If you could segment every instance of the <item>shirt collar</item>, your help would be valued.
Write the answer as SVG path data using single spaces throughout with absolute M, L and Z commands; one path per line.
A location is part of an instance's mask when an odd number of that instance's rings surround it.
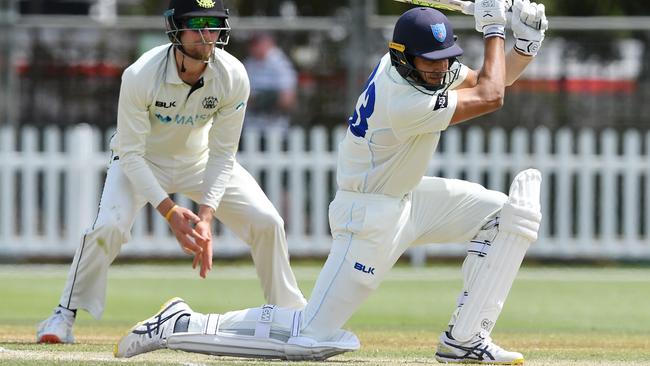
M 179 77 L 174 50 L 175 46 L 171 46 L 168 51 L 167 58 L 167 62 L 166 69 L 167 69 L 165 82 L 172 84 L 182 84 L 185 82 Z M 203 73 L 203 77 L 204 81 L 210 80 L 216 77 L 217 71 L 214 62 L 209 62 L 207 66 Z

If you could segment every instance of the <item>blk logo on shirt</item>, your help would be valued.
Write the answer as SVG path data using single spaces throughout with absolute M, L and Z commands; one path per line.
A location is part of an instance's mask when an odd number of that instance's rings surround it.
M 159 101 L 155 101 L 155 105 L 156 107 L 169 108 L 176 107 L 176 101 L 168 102 Z

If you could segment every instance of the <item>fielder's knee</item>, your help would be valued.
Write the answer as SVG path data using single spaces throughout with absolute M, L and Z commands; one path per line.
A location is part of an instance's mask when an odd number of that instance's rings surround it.
M 253 236 L 260 235 L 273 235 L 278 232 L 281 232 L 284 236 L 284 222 L 282 218 L 277 211 L 262 211 L 257 213 L 256 213 L 252 219 L 252 226 Z

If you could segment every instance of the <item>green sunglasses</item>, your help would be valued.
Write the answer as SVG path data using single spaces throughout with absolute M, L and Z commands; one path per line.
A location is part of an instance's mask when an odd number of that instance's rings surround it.
M 212 17 L 194 17 L 186 19 L 186 24 L 188 29 L 197 30 L 208 28 L 221 28 L 224 24 L 220 18 Z

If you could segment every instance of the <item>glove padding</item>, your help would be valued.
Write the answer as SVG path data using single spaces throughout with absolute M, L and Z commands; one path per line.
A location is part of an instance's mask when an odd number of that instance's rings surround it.
M 509 7 L 510 0 L 477 0 L 475 3 L 474 10 L 475 26 L 476 30 L 483 33 L 485 38 L 497 36 L 505 39 L 506 12 Z
M 545 36 L 545 30 L 548 29 L 548 22 L 545 13 L 545 8 L 543 4 L 532 3 L 528 0 L 514 0 L 513 9 L 512 22 L 511 26 L 513 34 L 516 39 L 515 44 L 515 49 L 520 53 L 529 56 L 535 56 L 540 48 Z

